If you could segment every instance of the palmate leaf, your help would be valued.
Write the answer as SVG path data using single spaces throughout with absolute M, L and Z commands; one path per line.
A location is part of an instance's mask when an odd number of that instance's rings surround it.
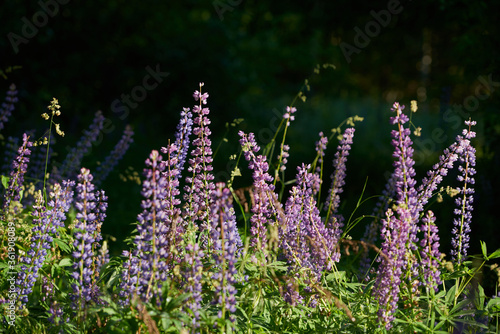
M 53 240 L 59 247 L 62 251 L 66 253 L 70 253 L 71 251 L 71 249 L 67 243 L 60 239 L 56 238 L 53 239 Z

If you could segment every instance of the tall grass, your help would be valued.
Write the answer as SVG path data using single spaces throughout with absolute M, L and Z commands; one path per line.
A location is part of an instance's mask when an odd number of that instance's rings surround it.
M 293 106 L 287 106 L 275 137 L 262 149 L 253 134 L 239 131 L 240 151 L 230 158 L 237 160 L 228 183 L 214 183 L 209 103 L 202 82 L 193 96 L 196 102 L 192 109 L 184 107 L 174 140 L 151 150 L 143 171 L 141 212 L 137 215 L 136 228 L 128 239 L 129 247 L 122 255 L 110 258 L 107 244 L 101 236 L 101 227 L 105 224 L 108 199 L 100 185 L 123 155 L 132 141 L 133 130 L 126 126 L 123 136 L 104 163 L 93 172 L 82 165 L 82 158 L 103 128 L 103 116 L 98 111 L 92 124 L 74 148 L 60 163 L 53 163 L 53 135 L 63 136 L 64 132 L 56 121 L 62 110 L 55 98 L 42 117 L 49 122 L 48 130 L 40 137 L 25 133 L 20 140 L 10 140 L 3 155 L 11 161 L 1 180 L 4 186 L 2 209 L 0 300 L 2 331 L 13 333 L 233 333 L 296 333 L 317 332 L 340 333 L 452 333 L 459 332 L 496 333 L 499 329 L 500 297 L 486 295 L 479 278 L 484 270 L 499 271 L 490 261 L 500 256 L 500 249 L 489 254 L 485 243 L 481 243 L 482 255 L 468 255 L 473 218 L 475 159 L 473 120 L 466 121 L 462 132 L 421 180 L 414 170 L 412 139 L 421 130 L 411 133 L 411 114 L 418 109 L 413 101 L 409 117 L 403 105 L 394 102 L 392 118 L 393 171 L 370 216 L 358 217 L 341 209 L 342 196 L 349 167 L 348 156 L 355 141 L 355 126 L 362 118 L 352 116 L 328 135 L 319 134 L 315 159 L 295 167 L 288 164 L 287 129 L 300 121 L 300 112 Z M 438 225 L 430 203 L 449 195 L 455 199 L 452 252 L 448 256 L 440 252 Z M 0 111 L 1 131 L 14 108 L 16 92 L 12 86 Z M 234 179 L 245 173 L 251 173 L 253 182 L 248 187 L 234 189 Z M 354 229 L 366 229 L 363 240 L 354 240 L 348 233 Z M 297 169 L 295 180 L 285 180 L 285 169 Z M 324 156 L 328 145 L 337 145 L 334 157 Z M 330 160 L 334 171 L 329 180 L 323 173 Z M 375 202 L 361 195 L 356 207 Z M 458 169 L 457 180 L 446 178 L 451 169 Z M 302 90 L 296 97 L 305 100 Z

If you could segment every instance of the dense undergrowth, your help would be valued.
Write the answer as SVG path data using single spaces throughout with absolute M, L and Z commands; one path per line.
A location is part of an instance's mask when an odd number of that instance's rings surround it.
M 340 207 L 351 145 L 355 145 L 355 124 L 363 118 L 352 117 L 326 135 L 320 132 L 316 147 L 316 158 L 299 166 L 288 166 L 287 129 L 295 123 L 296 107 L 287 107 L 275 136 L 265 147 L 260 148 L 253 133 L 239 132 L 241 150 L 230 157 L 236 162 L 227 183 L 214 182 L 213 159 L 207 94 L 201 85 L 194 95 L 196 103 L 192 110 L 184 107 L 174 141 L 152 150 L 145 164 L 142 181 L 142 210 L 137 217 L 136 228 L 128 240 L 130 247 L 120 256 L 110 258 L 107 243 L 101 236 L 102 225 L 106 223 L 107 195 L 99 186 L 126 151 L 132 141 L 133 131 L 128 126 L 108 158 L 92 171 L 80 163 L 102 129 L 104 117 L 99 112 L 74 149 L 60 162 L 53 161 L 54 136 L 65 136 L 56 118 L 62 113 L 55 98 L 42 116 L 49 124 L 42 137 L 28 131 L 19 138 L 4 139 L 3 189 L 0 276 L 1 329 L 6 333 L 210 333 L 215 332 L 268 333 L 412 333 L 498 333 L 500 303 L 495 286 L 495 295 L 486 295 L 479 279 L 484 270 L 499 272 L 491 260 L 500 257 L 500 250 L 490 253 L 482 242 L 482 255 L 468 255 L 470 229 L 473 225 L 475 158 L 473 120 L 466 121 L 462 131 L 423 179 L 417 179 L 414 169 L 412 138 L 420 132 L 411 119 L 418 106 L 412 101 L 410 111 L 394 102 L 392 123 L 393 167 L 385 188 L 377 198 L 360 198 L 355 208 L 375 202 L 372 215 L 356 216 L 356 212 L 341 212 Z M 451 255 L 439 251 L 439 232 L 431 205 L 437 205 L 445 195 L 454 198 L 454 224 Z M 17 101 L 15 86 L 11 86 L 1 110 L 0 131 L 4 128 Z M 234 179 L 251 172 L 253 183 L 245 188 L 233 188 Z M 349 234 L 355 228 L 367 229 L 362 240 L 354 240 Z M 286 168 L 296 168 L 296 179 L 285 180 Z M 327 145 L 338 145 L 334 157 L 325 156 Z M 323 175 L 324 165 L 332 163 L 333 175 Z M 458 171 L 456 180 L 446 176 L 452 168 Z

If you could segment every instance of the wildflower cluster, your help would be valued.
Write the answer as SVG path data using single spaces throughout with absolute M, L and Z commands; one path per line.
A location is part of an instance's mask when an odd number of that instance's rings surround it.
M 253 132 L 239 131 L 240 154 L 231 155 L 237 165 L 244 156 L 252 178 L 233 179 L 243 174 L 236 164 L 230 184 L 214 183 L 213 160 L 208 99 L 202 82 L 193 96 L 197 104 L 191 109 L 183 107 L 174 140 L 149 152 L 143 173 L 140 210 L 128 248 L 118 256 L 111 256 L 102 232 L 106 219 L 109 194 L 99 187 L 133 142 L 133 130 L 127 125 L 119 142 L 93 173 L 82 165 L 83 158 L 101 135 L 104 119 L 102 112 L 96 113 L 93 123 L 61 163 L 51 163 L 51 174 L 47 175 L 53 141 L 51 137 L 52 125 L 60 136 L 65 134 L 53 119 L 61 114 L 59 103 L 54 98 L 43 117 L 51 122 L 49 131 L 34 143 L 45 148 L 31 155 L 33 134 L 25 133 L 21 141 L 13 139 L 8 170 L 2 178 L 5 188 L 2 205 L 2 223 L 9 226 L 2 233 L 2 248 L 19 254 L 19 264 L 0 266 L 4 278 L 15 272 L 14 282 L 7 295 L 0 291 L 0 308 L 20 317 L 27 316 L 30 321 L 16 320 L 15 324 L 26 331 L 67 332 L 222 332 L 388 332 L 440 332 L 466 329 L 471 332 L 479 328 L 498 329 L 493 320 L 500 315 L 497 298 L 487 298 L 471 281 L 487 260 L 500 257 L 500 250 L 489 255 L 482 244 L 484 262 L 477 269 L 469 268 L 468 253 L 473 212 L 476 156 L 472 142 L 476 135 L 471 129 L 477 122 L 469 120 L 467 126 L 420 181 L 414 167 L 412 134 L 411 123 L 403 105 L 394 103 L 390 120 L 392 126 L 393 166 L 382 194 L 359 200 L 356 207 L 371 204 L 372 197 L 378 198 L 370 216 L 353 217 L 345 212 L 343 200 L 356 121 L 362 118 L 352 116 L 328 137 L 321 132 L 315 146 L 316 156 L 312 163 L 301 163 L 293 180 L 285 180 L 291 152 L 285 141 L 287 130 L 299 116 L 295 107 L 287 106 L 278 130 L 283 136 L 279 146 L 273 140 L 262 151 Z M 429 208 L 433 196 L 445 189 L 440 185 L 457 164 L 459 186 L 447 188 L 455 198 L 451 262 L 445 262 L 440 251 L 439 212 Z M 339 141 L 333 159 L 328 191 L 321 195 L 328 145 L 336 134 Z M 30 199 L 26 197 L 27 170 L 39 183 Z M 349 232 L 367 219 L 363 240 L 353 240 Z M 11 87 L 9 105 L 3 105 L 0 130 L 12 110 L 14 91 Z M 0 320 L 1 331 L 12 323 Z M 10 280 L 1 278 L 0 285 L 8 287 Z M 416 102 L 411 102 L 412 113 L 418 110 Z M 482 300 L 476 305 L 467 300 Z M 243 188 L 232 188 L 240 182 Z M 277 156 L 272 150 L 279 147 Z

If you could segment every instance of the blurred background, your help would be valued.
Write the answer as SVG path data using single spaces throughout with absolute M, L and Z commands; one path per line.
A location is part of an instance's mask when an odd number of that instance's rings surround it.
M 227 170 L 228 157 L 238 152 L 237 131 L 255 132 L 261 144 L 266 144 L 278 116 L 292 103 L 298 110 L 286 141 L 291 146 L 287 178 L 293 179 L 297 164 L 312 162 L 315 155 L 314 146 L 320 130 L 328 134 L 347 117 L 358 115 L 366 118 L 356 126 L 353 148 L 348 163 L 347 178 L 341 209 L 345 216 L 350 216 L 366 182 L 365 198 L 381 193 L 392 164 L 389 117 L 391 105 L 396 101 L 409 106 L 411 100 L 417 100 L 419 108 L 412 121 L 422 128 L 422 136 L 415 139 L 417 180 L 421 180 L 440 154 L 461 131 L 464 120 L 470 117 L 478 122 L 476 129 L 477 166 L 475 208 L 473 217 L 470 254 L 479 252 L 479 240 L 487 241 L 490 251 L 499 247 L 500 228 L 495 207 L 499 205 L 500 131 L 500 28 L 499 23 L 500 1 L 431 0 L 413 1 L 271 1 L 237 0 L 183 1 L 92 1 L 72 0 L 10 1 L 2 1 L 0 13 L 0 92 L 6 92 L 11 83 L 17 84 L 20 100 L 2 135 L 19 136 L 27 129 L 36 129 L 40 137 L 48 126 L 40 117 L 54 96 L 62 105 L 61 127 L 66 133 L 65 138 L 57 138 L 55 161 L 63 158 L 89 125 L 96 111 L 101 109 L 110 124 L 102 140 L 83 161 L 84 166 L 93 169 L 104 159 L 119 139 L 126 124 L 131 124 L 136 134 L 129 152 L 102 186 L 109 196 L 108 216 L 102 232 L 117 238 L 111 245 L 114 255 L 120 252 L 141 208 L 140 185 L 120 178 L 135 171 L 141 175 L 145 160 L 152 149 L 159 149 L 172 140 L 182 107 L 193 107 L 193 94 L 201 81 L 209 94 L 214 148 L 221 144 L 214 161 L 215 172 L 222 176 Z M 445 196 L 444 202 L 434 204 L 442 241 L 441 251 L 449 253 L 454 203 Z M 331 141 L 325 164 L 329 174 L 337 142 Z M 155 88 L 144 89 L 144 77 L 158 72 Z M 368 220 L 363 220 L 351 233 L 354 238 L 361 238 Z M 364 203 L 355 215 L 371 212 L 375 198 Z M 295 98 L 307 78 L 311 91 L 304 90 L 306 102 Z M 248 186 L 250 178 L 247 171 L 245 177 L 236 180 L 235 187 Z M 445 185 L 458 186 L 455 170 L 445 181 Z M 239 117 L 245 120 L 234 127 L 226 125 Z M 123 111 L 127 95 L 132 97 L 127 113 Z M 331 183 L 326 177 L 325 188 Z

